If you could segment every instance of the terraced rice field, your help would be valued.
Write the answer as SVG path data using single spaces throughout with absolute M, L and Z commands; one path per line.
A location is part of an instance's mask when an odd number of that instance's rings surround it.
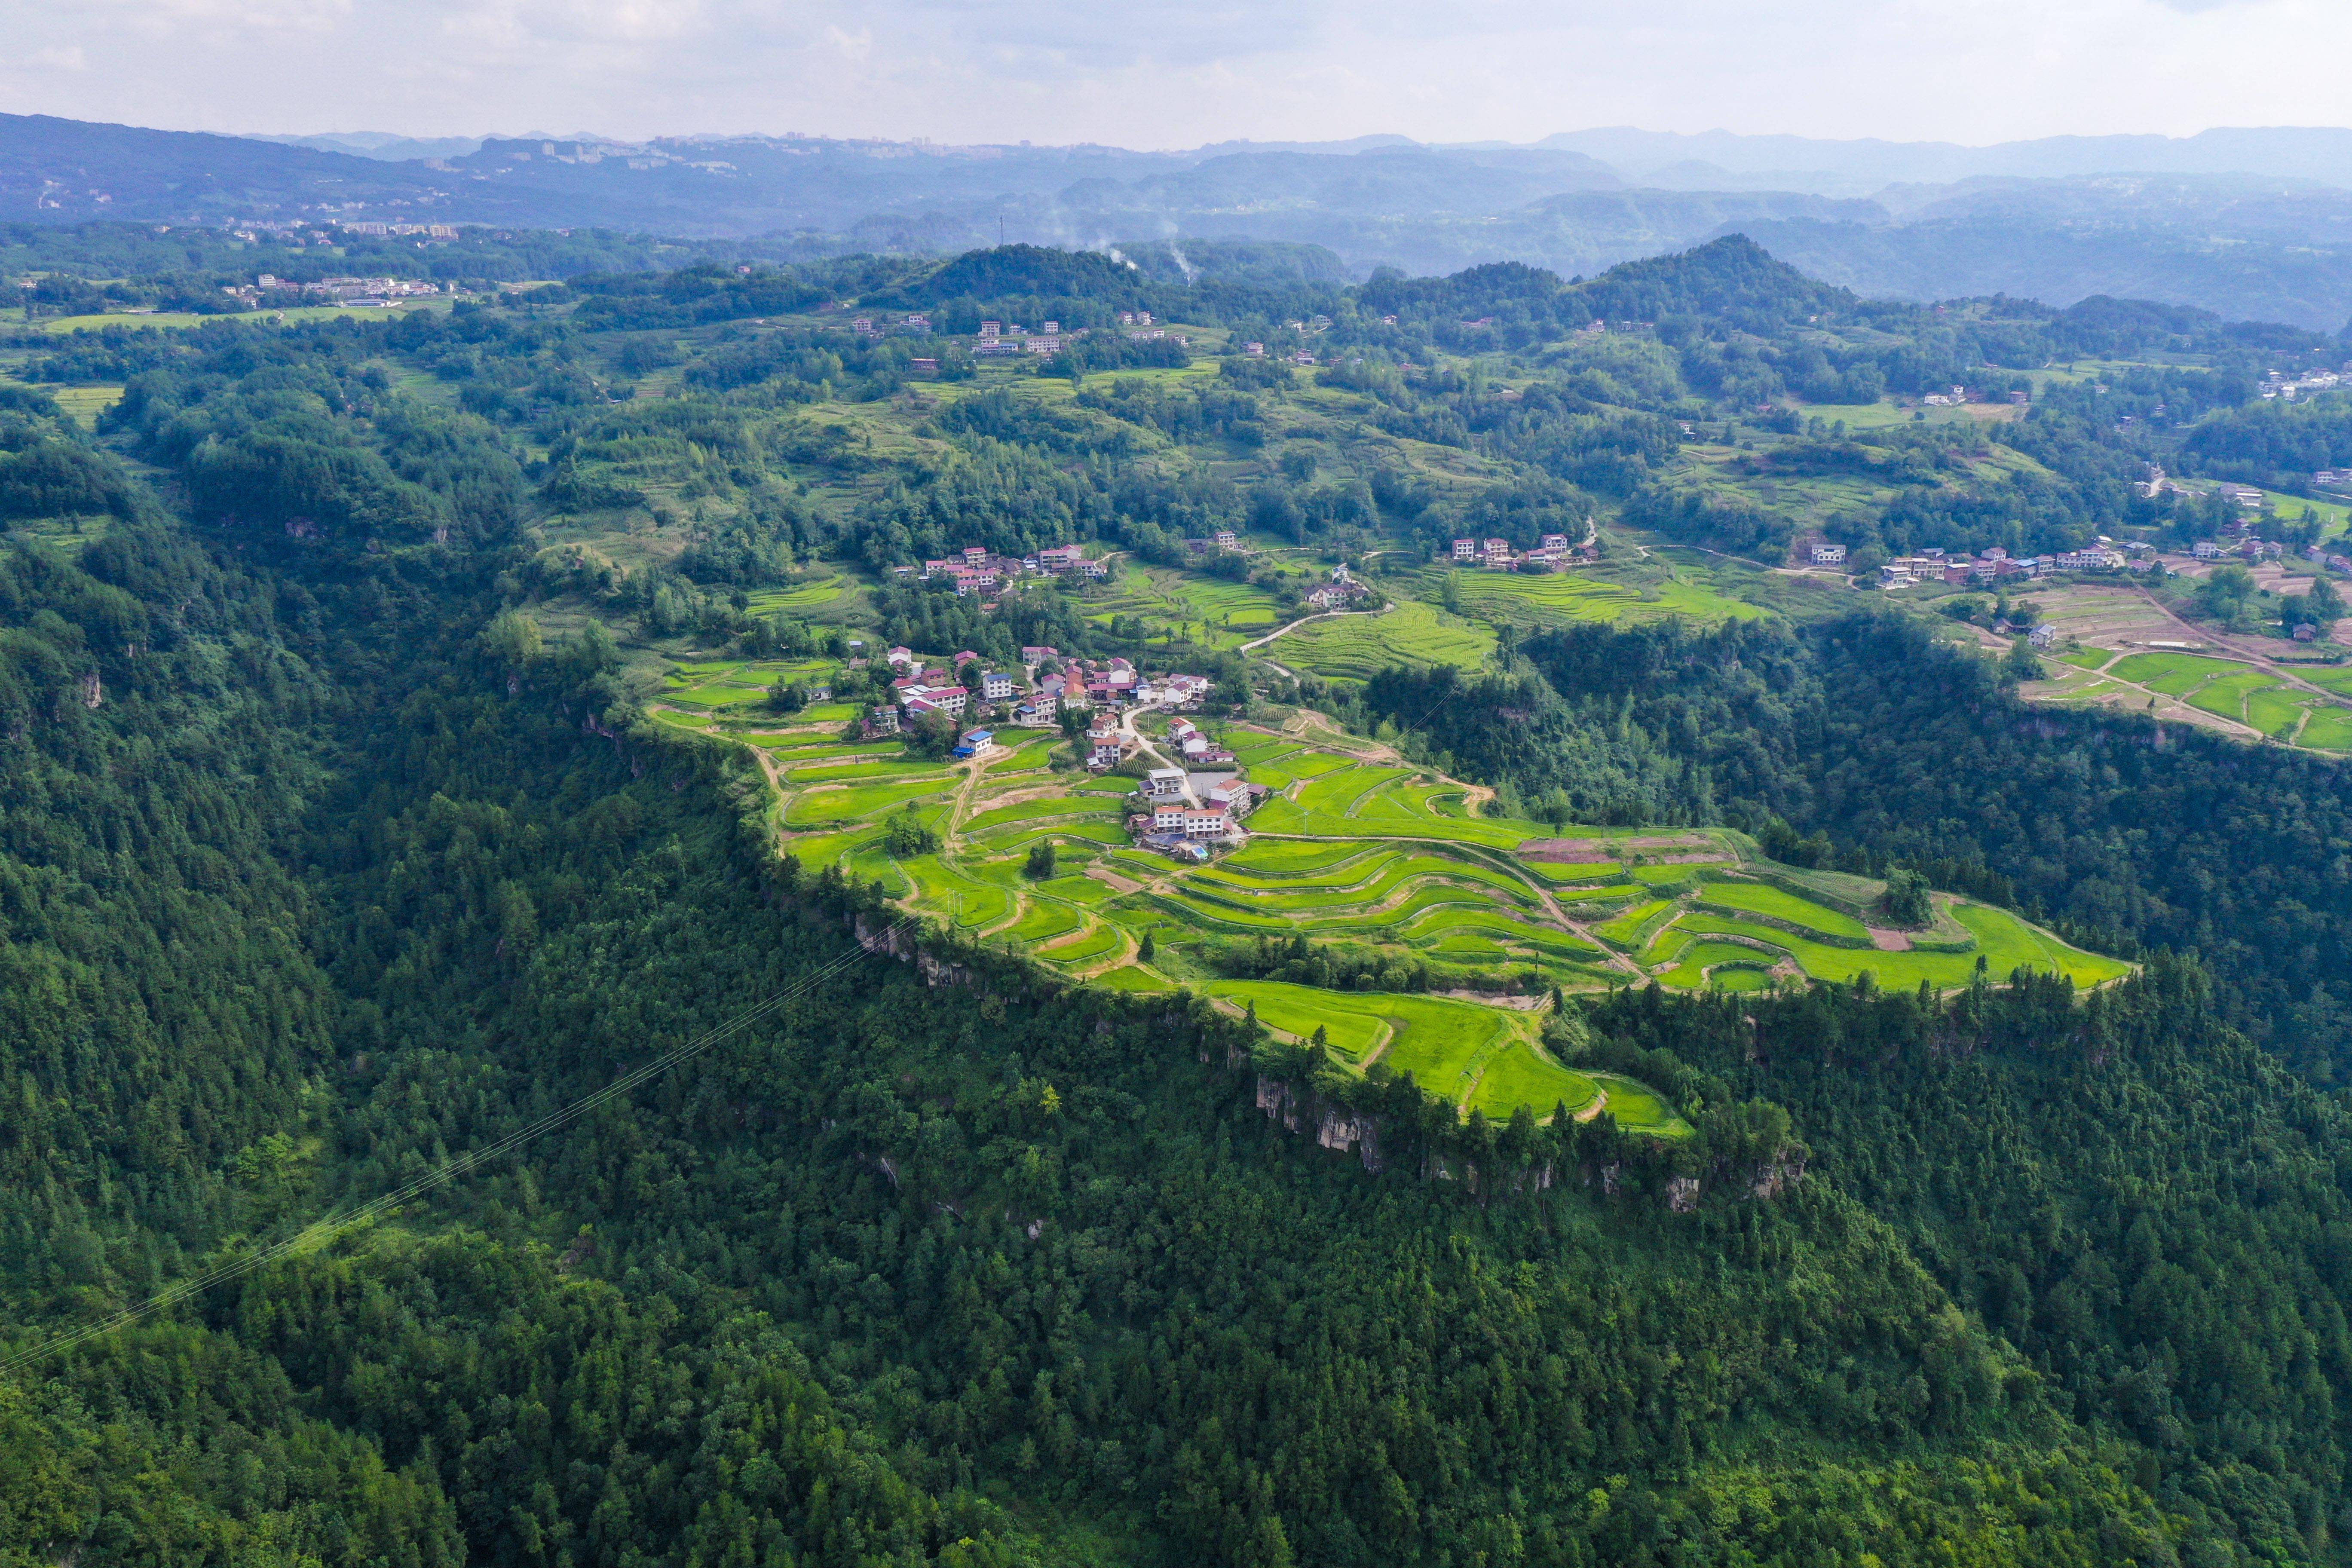
M 1496 645 L 1492 631 L 1417 601 L 1402 600 L 1379 615 L 1340 615 L 1307 622 L 1265 647 L 1264 653 L 1287 667 L 1328 677 L 1363 680 L 1390 665 L 1455 665 L 1475 669 L 1486 663 Z
M 1675 615 L 1706 623 L 1762 617 L 1764 609 L 1671 576 L 1654 584 L 1636 585 L 1579 573 L 1536 575 L 1476 569 L 1452 569 L 1452 591 L 1464 614 L 1495 625 L 1506 621 L 1549 627 L 1581 622 L 1643 621 Z M 1445 571 L 1425 572 L 1416 593 L 1434 604 L 1445 591 Z
M 767 591 L 751 595 L 752 615 L 770 616 L 781 610 L 803 615 L 837 605 L 858 593 L 858 584 L 845 575 L 837 574 L 783 589 Z
M 767 712 L 767 690 L 780 682 L 830 686 L 839 668 L 830 658 L 801 658 L 765 661 L 714 660 L 678 664 L 669 672 L 656 701 L 695 711 L 751 717 L 750 709 Z M 796 721 L 806 721 L 806 713 L 792 716 Z
M 1866 967 L 1885 984 L 1965 984 L 1980 952 L 1999 975 L 2019 963 L 2060 970 L 2088 984 L 2121 973 L 2124 965 L 2071 949 L 2002 911 L 1954 901 L 1940 929 L 1948 951 L 1877 952 L 1860 914 L 1879 889 L 1862 879 L 1761 867 L 1749 842 L 1727 830 L 1573 830 L 1465 813 L 1466 787 L 1421 766 L 1372 760 L 1353 736 L 1318 740 L 1233 726 L 1223 734 L 1252 779 L 1279 792 L 1253 816 L 1250 842 L 1196 867 L 1128 844 L 1120 817 L 1129 781 L 1079 773 L 1055 735 L 1000 731 L 1009 742 L 973 761 L 943 765 L 908 757 L 895 742 L 845 742 L 819 724 L 786 724 L 730 737 L 763 750 L 776 771 L 782 848 L 813 868 L 831 864 L 882 884 L 914 911 L 987 944 L 1013 948 L 1070 978 L 1136 991 L 1187 985 L 1300 1040 L 1323 1030 L 1338 1061 L 1361 1071 L 1378 1061 L 1468 1109 L 1506 1116 L 1518 1105 L 1580 1113 L 1601 1103 L 1628 1123 L 1672 1132 L 1672 1111 L 1632 1085 L 1622 1095 L 1544 1054 L 1538 1015 L 1490 1004 L 1481 996 L 1649 982 L 1682 988 L 1758 988 L 1778 973 L 1843 980 Z M 1344 952 L 1379 979 L 1374 990 L 1326 991 L 1284 976 L 1302 938 L 1309 952 Z M 941 843 L 936 852 L 894 858 L 885 844 L 886 818 L 909 802 Z M 1040 841 L 1055 845 L 1057 874 L 1039 882 L 1023 874 L 1028 851 Z
M 2342 703 L 2295 686 L 2266 668 L 2239 661 L 2169 652 L 2146 652 L 2119 656 L 2110 650 L 2090 648 L 2065 657 L 2061 662 L 2096 678 L 2087 680 L 2070 675 L 2044 691 L 2040 700 L 2064 702 L 2113 700 L 2132 695 L 2124 682 L 2252 730 L 2267 738 L 2307 749 L 2340 752 L 2352 745 L 2352 667 L 2314 667 L 2296 669 L 2295 677 L 2345 700 Z
M 1604 1098 L 1600 1079 L 1556 1062 L 1541 1047 L 1530 1016 L 1453 998 L 1385 994 L 1338 994 L 1276 982 L 1216 980 L 1204 987 L 1207 994 L 1234 1011 L 1252 1010 L 1261 1022 L 1281 1035 L 1304 1042 L 1320 1031 L 1336 1058 L 1360 1070 L 1377 1061 L 1395 1074 L 1410 1073 L 1423 1089 L 1444 1097 L 1462 1109 L 1506 1118 L 1522 1103 L 1546 1116 L 1562 1108 L 1572 1117 L 1608 1110 L 1631 1130 L 1678 1136 L 1688 1129 L 1657 1096 L 1629 1079 L 1612 1080 L 1625 1088 Z

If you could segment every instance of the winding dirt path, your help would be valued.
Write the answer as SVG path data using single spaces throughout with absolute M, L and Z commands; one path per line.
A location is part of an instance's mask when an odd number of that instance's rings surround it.
M 1267 635 L 1238 645 L 1234 651 L 1245 654 L 1271 643 L 1298 627 L 1321 620 L 1349 616 L 1374 616 L 1386 614 L 1395 607 L 1391 603 L 1375 610 L 1331 610 L 1307 616 L 1285 624 Z M 1268 656 L 1260 655 L 1265 663 L 1286 679 L 1297 679 L 1297 672 Z
M 2215 631 L 2189 622 L 2142 585 L 2137 590 L 2156 610 L 2188 635 L 2199 640 L 2218 645 L 2221 657 L 2252 665 L 2298 689 L 2340 700 L 2342 696 L 2309 681 L 2257 647 L 2250 647 L 2234 634 Z

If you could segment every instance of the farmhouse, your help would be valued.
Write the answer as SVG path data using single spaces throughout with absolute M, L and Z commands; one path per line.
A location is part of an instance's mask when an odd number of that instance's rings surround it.
M 984 700 L 1007 700 L 1014 695 L 1015 687 L 1013 679 L 1009 674 L 991 671 L 982 674 L 982 694 Z
M 1225 837 L 1232 826 L 1225 807 L 1217 804 L 1202 806 L 1185 806 L 1181 809 L 1181 826 L 1187 837 L 1196 840 Z M 1155 827 L 1159 824 L 1155 813 Z
M 1147 773 L 1143 794 L 1149 798 L 1163 801 L 1181 801 L 1185 795 L 1186 774 L 1183 770 L 1176 768 L 1157 768 Z
M 1817 542 L 1811 547 L 1809 557 L 1811 563 L 1818 565 L 1842 564 L 1847 556 L 1844 545 L 1827 542 Z
M 1458 562 L 1475 562 L 1478 556 L 1478 545 L 1475 540 L 1465 538 L 1457 538 L 1453 541 L 1453 559 Z
M 1223 805 L 1231 816 L 1236 818 L 1245 816 L 1272 793 L 1267 786 L 1234 778 L 1214 786 L 1208 792 L 1210 804 Z
M 898 693 L 901 704 L 910 717 L 920 711 L 941 711 L 951 717 L 961 717 L 968 700 L 968 693 L 961 686 L 894 682 L 894 688 L 904 688 Z

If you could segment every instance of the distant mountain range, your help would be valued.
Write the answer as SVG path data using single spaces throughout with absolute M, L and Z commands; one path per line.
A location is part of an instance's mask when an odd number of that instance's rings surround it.
M 2127 294 L 2333 331 L 2352 321 L 2352 130 L 2217 130 L 2196 136 L 2056 138 L 1986 147 L 1611 129 L 1563 133 L 1533 146 L 1430 146 L 1384 136 L 1335 143 L 1230 143 L 1170 153 L 1099 147 L 975 146 L 795 137 L 674 138 L 633 144 L 588 137 L 407 139 L 383 132 L 252 139 L 0 115 L 0 217 L 50 223 L 105 218 L 216 225 L 373 219 L 548 227 L 594 226 L 698 237 L 794 235 L 805 251 L 955 251 L 1003 239 L 1085 247 L 1132 246 L 1185 237 L 1320 244 L 1359 277 L 1384 265 L 1420 274 L 1512 258 L 1572 274 L 1742 231 L 1809 272 L 1869 294 L 1929 299 L 2006 291 L 2064 305 L 2092 294 Z

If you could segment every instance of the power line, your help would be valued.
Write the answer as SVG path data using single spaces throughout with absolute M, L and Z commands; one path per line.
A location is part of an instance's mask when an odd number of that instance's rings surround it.
M 8 1372 L 57 1351 L 69 1349 L 257 1269 L 343 1228 L 369 1221 L 488 1162 L 500 1158 L 639 1086 L 799 997 L 867 955 L 860 947 L 701 1035 L 635 1068 L 612 1082 L 483 1147 L 455 1157 L 436 1169 L 348 1213 L 326 1216 L 260 1251 L 215 1268 L 135 1304 L 0 1360 L 0 1373 Z M 909 923 L 911 917 L 903 917 L 884 930 L 887 937 Z

